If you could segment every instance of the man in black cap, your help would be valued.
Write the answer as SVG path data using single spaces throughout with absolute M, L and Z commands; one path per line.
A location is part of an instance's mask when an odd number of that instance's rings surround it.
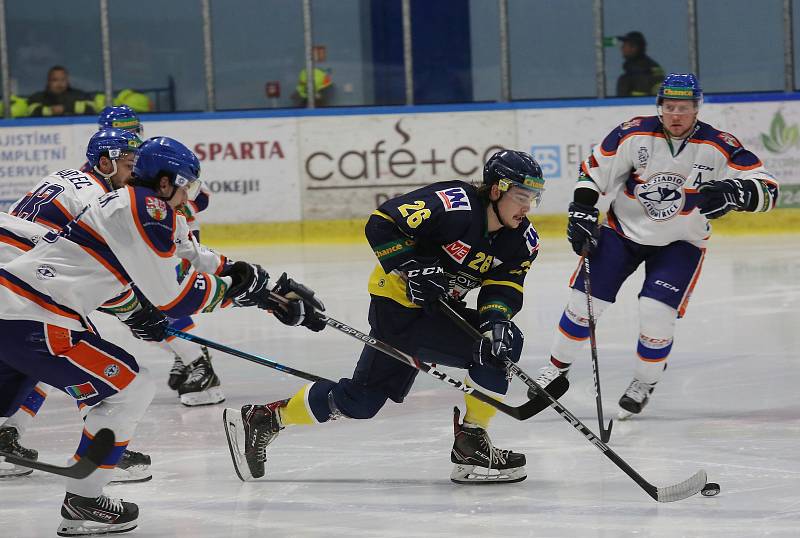
M 621 50 L 624 60 L 623 73 L 617 80 L 617 96 L 623 97 L 632 96 L 656 95 L 659 86 L 664 77 L 664 72 L 660 65 L 646 54 L 646 41 L 642 33 L 637 31 L 632 31 L 622 36 L 617 36 L 617 40 L 621 42 Z

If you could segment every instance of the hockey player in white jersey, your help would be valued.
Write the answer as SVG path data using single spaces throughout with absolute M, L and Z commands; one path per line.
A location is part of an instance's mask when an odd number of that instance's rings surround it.
M 20 222 L 5 214 L 0 222 L 0 264 L 7 263 L 32 247 L 36 240 L 51 230 L 60 230 L 89 203 L 101 195 L 125 185 L 131 176 L 135 152 L 141 143 L 137 135 L 118 129 L 106 129 L 96 132 L 87 143 L 87 164 L 83 172 L 72 169 L 61 170 L 44 178 L 32 188 L 30 192 L 12 205 L 9 210 L 9 214 L 24 220 Z M 37 451 L 22 446 L 21 439 L 27 427 L 40 410 L 50 390 L 49 385 L 38 383 L 12 414 L 0 425 L 0 450 L 30 459 L 37 459 Z M 115 471 L 113 482 L 137 482 L 151 479 L 150 456 L 126 449 Z M 30 474 L 32 470 L 8 464 L 0 467 L 0 477 L 9 477 Z
M 766 212 L 774 207 L 778 194 L 778 183 L 754 154 L 744 148 L 737 138 L 696 119 L 702 102 L 702 90 L 694 74 L 670 74 L 664 79 L 657 96 L 657 116 L 631 118 L 614 129 L 582 164 L 569 211 L 568 238 L 577 255 L 589 253 L 594 316 L 598 317 L 614 300 L 623 282 L 644 262 L 645 276 L 639 296 L 639 334 L 633 380 L 619 401 L 621 419 L 642 412 L 665 369 L 672 346 L 676 320 L 684 315 L 694 286 L 698 281 L 711 229 L 710 219 L 720 218 L 731 211 Z M 588 311 L 582 262 L 571 282 L 572 292 L 556 331 L 549 364 L 542 369 L 536 381 L 544 387 L 559 375 L 566 375 L 589 337 Z M 596 204 L 601 195 L 616 193 L 603 223 L 599 228 Z
M 167 383 L 170 388 L 177 391 L 182 404 L 188 406 L 197 406 L 215 404 L 224 401 L 225 397 L 218 377 L 211 364 L 211 355 L 207 348 L 176 337 L 171 336 L 158 344 L 174 358 Z M 141 137 L 143 133 L 143 126 L 136 112 L 126 105 L 105 107 L 98 116 L 98 128 L 103 129 L 122 129 Z M 177 211 L 185 217 L 191 233 L 200 242 L 200 228 L 197 214 L 209 207 L 210 193 L 202 187 L 196 198 L 179 207 Z M 196 326 L 190 316 L 170 321 L 170 326 L 175 329 L 189 332 Z M 189 269 L 189 260 L 183 260 L 177 270 L 180 279 Z M 91 171 L 91 166 L 88 162 L 84 168 Z M 193 356 L 198 358 L 191 362 L 188 361 Z
M 142 338 L 155 341 L 163 339 L 168 323 L 165 314 L 174 317 L 212 311 L 227 303 L 273 310 L 278 306 L 269 298 L 268 275 L 262 267 L 241 261 L 233 263 L 190 239 L 186 222 L 174 210 L 199 189 L 199 161 L 189 149 L 171 138 L 148 139 L 142 146 L 133 171 L 135 185 L 108 192 L 85 207 L 59 232 L 47 232 L 31 250 L 0 267 L 0 411 L 16 407 L 37 379 L 70 394 L 86 411 L 83 434 L 75 456 L 79 460 L 93 434 L 105 426 L 116 434 L 116 447 L 98 470 L 83 480 L 68 479 L 58 534 L 65 536 L 126 532 L 137 525 L 138 506 L 104 496 L 103 488 L 155 392 L 147 372 L 129 353 L 97 336 L 87 319 L 89 313 L 107 303 L 109 297 L 122 297 L 112 310 Z M 309 324 L 296 299 L 290 300 L 289 315 L 276 316 L 288 325 Z M 178 258 L 190 259 L 193 268 L 182 282 L 176 282 L 174 268 Z M 155 306 L 140 303 L 131 288 L 134 284 Z

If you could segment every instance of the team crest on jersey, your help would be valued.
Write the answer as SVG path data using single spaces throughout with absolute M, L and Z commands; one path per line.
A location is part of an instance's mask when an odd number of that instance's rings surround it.
M 642 121 L 640 118 L 636 118 L 625 122 L 620 125 L 620 129 L 623 130 L 627 130 L 632 128 L 636 128 L 640 126 Z
M 51 265 L 44 264 L 37 267 L 36 272 L 36 278 L 40 280 L 44 280 L 56 277 L 56 271 Z
M 734 147 L 740 147 L 741 144 L 739 142 L 732 134 L 725 132 L 720 132 L 717 136 L 723 141 L 727 144 Z
M 114 364 L 110 364 L 104 369 L 104 373 L 105 377 L 110 378 L 117 376 L 120 372 L 120 369 L 118 365 Z
M 683 186 L 686 181 L 686 177 L 672 173 L 657 173 L 649 177 L 647 181 L 635 187 L 634 194 L 644 208 L 648 217 L 656 221 L 662 221 L 670 219 L 682 211 L 685 201 Z
M 454 187 L 444 190 L 436 191 L 436 195 L 440 198 L 446 211 L 465 210 L 470 210 L 471 208 L 470 202 L 466 192 L 462 187 Z
M 461 264 L 471 250 L 471 246 L 459 240 L 447 245 L 443 245 L 442 247 L 449 256 L 458 263 Z
M 145 199 L 145 208 L 150 217 L 157 221 L 163 221 L 167 216 L 167 207 L 165 202 L 159 198 L 148 196 Z

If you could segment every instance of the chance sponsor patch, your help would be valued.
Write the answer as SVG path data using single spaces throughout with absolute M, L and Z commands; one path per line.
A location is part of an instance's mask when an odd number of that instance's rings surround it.
M 146 196 L 145 199 L 145 208 L 150 217 L 157 221 L 163 221 L 167 216 L 167 206 L 165 202 L 159 198 L 150 196 Z
M 65 387 L 65 391 L 72 396 L 75 400 L 82 400 L 87 399 L 94 396 L 98 394 L 97 390 L 95 388 L 91 382 L 87 382 L 82 384 L 69 386 Z
M 471 208 L 470 202 L 466 192 L 462 187 L 453 187 L 452 188 L 436 191 L 436 195 L 440 198 L 446 211 L 465 210 L 470 210 Z

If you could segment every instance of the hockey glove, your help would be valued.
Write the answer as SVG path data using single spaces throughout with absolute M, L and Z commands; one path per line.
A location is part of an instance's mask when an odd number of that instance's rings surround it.
M 571 202 L 568 211 L 568 216 L 567 237 L 572 246 L 574 252 L 579 255 L 584 255 L 584 249 L 588 249 L 588 254 L 597 246 L 598 226 L 599 211 L 596 207 L 580 204 L 576 202 Z
M 121 321 L 127 325 L 136 338 L 146 341 L 159 342 L 164 340 L 166 336 L 166 330 L 169 325 L 169 321 L 165 314 L 158 309 L 148 301 L 140 297 L 140 307 L 129 316 Z
M 510 360 L 510 356 L 513 345 L 513 322 L 509 320 L 495 320 L 483 322 L 478 329 L 483 333 L 483 338 L 475 342 L 473 349 L 473 360 L 475 364 L 493 366 L 501 369 L 505 369 L 505 361 Z
M 285 271 L 277 281 L 271 293 L 284 297 L 288 302 L 279 301 L 271 297 L 269 308 L 278 320 L 287 325 L 292 326 L 301 325 L 317 333 L 326 327 L 325 318 L 316 312 L 325 310 L 323 303 L 314 296 L 315 294 L 312 290 L 288 277 Z
M 437 258 L 422 258 L 418 260 L 411 260 L 400 266 L 399 270 L 404 271 L 407 277 L 406 288 L 407 298 L 413 303 L 426 309 L 430 313 L 437 305 L 439 298 L 446 296 L 449 280 L 439 262 Z
M 701 184 L 699 188 L 702 198 L 698 205 L 701 214 L 710 219 L 715 219 L 723 216 L 732 210 L 739 211 L 743 211 L 750 205 L 751 197 L 751 193 L 747 191 L 740 180 L 734 179 L 726 179 L 724 180 L 712 180 Z
M 256 306 L 263 309 L 268 308 L 269 292 L 268 283 L 269 275 L 261 266 L 241 261 L 237 261 L 222 271 L 221 276 L 230 276 L 233 282 L 226 292 L 225 299 L 231 299 L 234 305 L 241 307 Z

